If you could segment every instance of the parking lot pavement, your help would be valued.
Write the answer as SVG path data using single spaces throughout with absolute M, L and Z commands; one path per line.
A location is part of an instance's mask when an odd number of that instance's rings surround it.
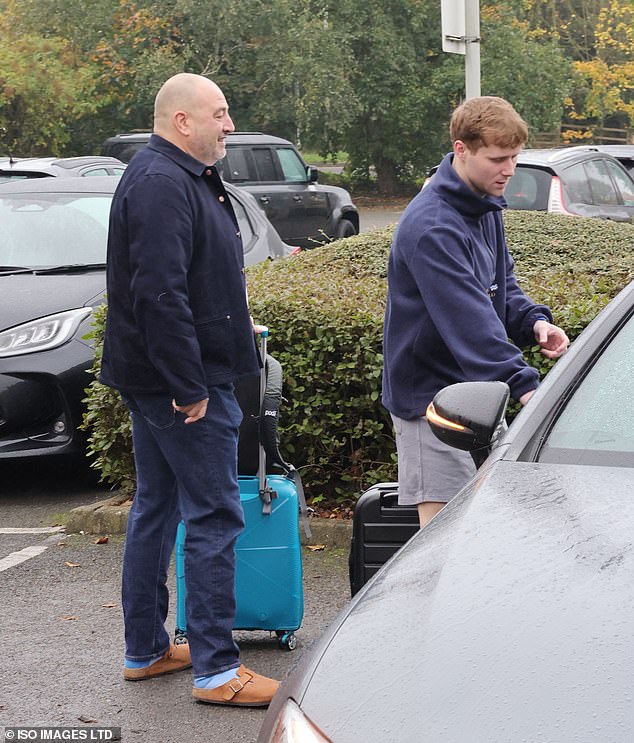
M 0 724 L 8 726 L 94 726 L 121 727 L 123 741 L 170 743 L 229 743 L 255 740 L 263 718 L 264 710 L 234 709 L 196 704 L 191 697 L 191 676 L 189 671 L 141 683 L 124 682 L 120 674 L 123 656 L 122 617 L 119 595 L 123 536 L 113 536 L 100 545 L 94 535 L 26 533 L 20 534 L 0 533 L 0 557 L 30 546 L 47 546 L 40 553 L 0 572 L 0 604 L 3 608 L 3 672 L 0 678 Z M 282 679 L 319 636 L 328 623 L 348 601 L 347 556 L 344 549 L 306 550 L 304 554 L 305 616 L 302 626 L 297 632 L 298 648 L 292 652 L 279 649 L 276 638 L 265 632 L 236 632 L 244 663 L 262 673 Z M 169 584 L 174 587 L 174 576 L 172 568 Z M 168 624 L 173 625 L 173 610 Z
M 389 225 L 395 225 L 398 221 L 402 213 L 402 209 L 394 208 L 378 208 L 362 207 L 359 209 L 360 219 L 360 232 L 362 233 L 373 229 L 385 227 Z

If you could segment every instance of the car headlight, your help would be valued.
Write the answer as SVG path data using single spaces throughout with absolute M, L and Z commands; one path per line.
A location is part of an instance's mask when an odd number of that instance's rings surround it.
M 305 715 L 299 707 L 293 700 L 289 699 L 285 704 L 279 714 L 273 734 L 269 743 L 331 743 L 330 739 L 323 735 Z
M 41 351 L 57 347 L 68 341 L 73 335 L 82 321 L 91 314 L 93 308 L 85 307 L 44 317 L 0 332 L 0 358 L 15 356 Z

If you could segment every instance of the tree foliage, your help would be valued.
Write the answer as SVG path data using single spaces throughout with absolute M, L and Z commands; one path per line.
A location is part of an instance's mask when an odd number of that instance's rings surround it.
M 592 59 L 575 61 L 574 68 L 576 79 L 575 90 L 570 102 L 570 114 L 573 119 L 594 121 L 600 125 L 611 124 L 631 125 L 634 121 L 634 4 L 630 1 L 612 0 L 599 12 L 594 34 L 596 54 Z
M 0 37 L 4 41 L 0 47 L 0 137 L 3 154 L 23 155 L 59 154 L 70 140 L 73 123 L 87 118 L 95 112 L 96 107 L 91 97 L 96 71 L 94 67 L 86 64 L 78 50 L 68 39 L 20 31 L 15 6 L 11 1 L 0 13 Z
M 341 150 L 349 152 L 349 171 L 363 176 L 376 171 L 382 190 L 394 190 L 400 181 L 420 177 L 449 147 L 447 123 L 451 111 L 464 98 L 464 58 L 441 52 L 440 0 L 384 0 L 380 4 L 351 0 L 236 0 L 232 2 L 189 0 L 19 0 L 0 0 L 0 10 L 5 24 L 2 74 L 11 76 L 1 101 L 3 121 L 11 123 L 11 145 L 22 155 L 38 150 L 72 153 L 96 151 L 105 135 L 150 125 L 155 92 L 166 77 L 180 70 L 213 77 L 227 94 L 238 129 L 277 133 L 327 157 Z M 503 95 L 516 105 L 533 132 L 558 127 L 565 102 L 570 116 L 583 123 L 632 124 L 633 0 L 481 0 L 482 93 Z

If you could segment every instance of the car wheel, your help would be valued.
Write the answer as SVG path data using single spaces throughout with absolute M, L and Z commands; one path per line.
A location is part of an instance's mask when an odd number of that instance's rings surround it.
M 335 239 L 340 239 L 353 236 L 357 234 L 356 228 L 353 223 L 346 219 L 343 219 L 338 223 L 335 235 Z

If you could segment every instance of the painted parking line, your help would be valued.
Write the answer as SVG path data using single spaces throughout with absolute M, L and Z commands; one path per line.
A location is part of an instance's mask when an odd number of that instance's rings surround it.
M 41 554 L 51 545 L 53 536 L 65 531 L 63 526 L 57 526 L 55 527 L 8 527 L 0 528 L 0 535 L 49 535 L 49 538 L 42 544 L 28 547 L 18 551 L 11 553 L 5 557 L 0 559 L 0 572 L 7 570 L 28 560 Z
M 15 534 L 55 534 L 64 531 L 64 526 L 55 526 L 53 527 L 34 527 L 30 528 L 24 527 L 8 527 L 0 528 L 0 534 L 12 535 Z
M 0 572 L 4 571 L 21 563 L 27 560 L 37 556 L 46 550 L 49 545 L 43 544 L 45 545 L 32 546 L 10 554 L 7 557 L 0 559 Z

